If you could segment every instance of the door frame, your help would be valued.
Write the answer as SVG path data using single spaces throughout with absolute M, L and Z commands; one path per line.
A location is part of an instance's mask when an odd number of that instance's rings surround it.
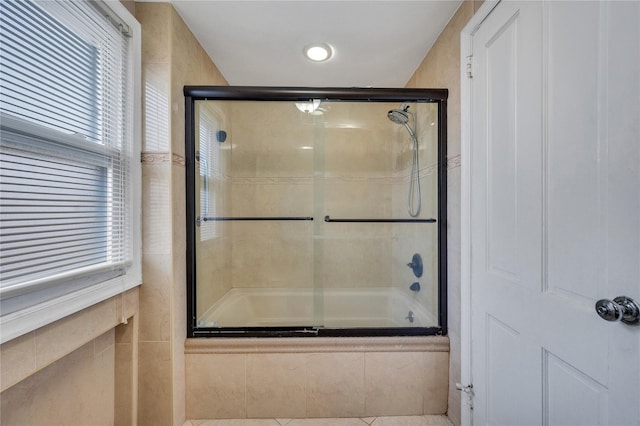
M 483 4 L 469 21 L 462 31 L 460 37 L 460 72 L 461 132 L 461 257 L 461 287 L 460 291 L 461 303 L 460 323 L 461 353 L 461 385 L 465 387 L 473 383 L 472 371 L 471 318 L 471 309 L 472 305 L 471 294 L 471 194 L 471 143 L 472 113 L 471 115 L 473 73 L 472 64 L 472 38 L 484 21 L 501 0 L 485 0 Z M 472 425 L 472 393 L 461 392 L 461 425 Z

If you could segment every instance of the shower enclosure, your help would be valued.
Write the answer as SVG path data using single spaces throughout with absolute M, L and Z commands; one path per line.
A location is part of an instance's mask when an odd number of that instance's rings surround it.
M 186 153 L 188 336 L 374 336 L 447 334 L 446 291 L 446 89 L 365 89 L 242 87 L 188 87 L 184 88 L 186 100 Z

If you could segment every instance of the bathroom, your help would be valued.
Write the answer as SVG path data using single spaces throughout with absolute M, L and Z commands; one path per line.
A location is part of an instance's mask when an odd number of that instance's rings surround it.
M 142 242 L 141 260 L 99 273 L 116 274 L 129 267 L 145 279 L 118 287 L 109 297 L 55 307 L 69 314 L 50 319 L 50 310 L 19 309 L 19 303 L 31 303 L 18 286 L 2 287 L 1 312 L 0 423 L 8 425 L 55 424 L 102 425 L 313 424 L 401 425 L 426 424 L 637 424 L 640 417 L 640 327 L 640 308 L 628 296 L 638 298 L 640 245 L 640 120 L 640 2 L 500 2 L 463 1 L 406 85 L 406 89 L 447 88 L 447 158 L 441 164 L 447 178 L 447 275 L 446 322 L 438 320 L 445 337 L 429 327 L 396 327 L 418 335 L 389 336 L 382 322 L 376 322 L 377 337 L 336 337 L 327 323 L 312 321 L 285 338 L 190 338 L 192 333 L 224 333 L 217 316 L 197 318 L 189 310 L 198 309 L 189 295 L 188 229 L 186 172 L 194 156 L 184 138 L 189 131 L 184 86 L 227 86 L 227 82 L 171 3 L 121 1 L 111 5 L 136 17 L 127 24 L 142 36 L 142 45 L 133 45 L 133 56 L 141 58 L 140 91 L 127 100 L 142 107 L 134 122 L 142 148 L 141 162 L 131 161 L 132 168 L 140 167 L 142 195 L 125 203 L 144 218 L 134 231 Z M 412 125 L 404 126 L 405 116 L 423 106 L 390 99 L 373 116 L 410 153 Z M 415 253 L 426 259 L 429 248 L 420 246 L 393 257 L 404 277 L 397 286 L 412 296 L 434 286 L 415 273 Z M 471 99 L 500 108 L 491 116 L 497 149 L 479 149 L 487 132 L 476 132 L 470 145 Z M 487 56 L 481 46 L 497 47 L 493 60 L 524 61 L 524 66 L 497 66 L 492 96 L 471 96 L 470 86 L 477 90 L 490 80 L 482 73 L 491 67 L 473 66 Z M 94 162 L 91 170 L 108 168 L 101 161 L 116 151 L 88 150 L 83 140 L 85 157 L 62 158 L 61 163 L 73 169 L 83 161 Z M 22 129 L 7 151 L 19 152 L 18 144 L 36 146 L 29 137 L 43 126 L 14 128 L 16 121 L 2 119 L 2 133 Z M 472 209 L 470 191 L 477 195 L 488 175 L 497 189 L 489 207 Z M 330 218 L 341 218 L 318 202 L 314 212 L 294 212 L 334 230 Z M 470 244 L 471 234 L 491 229 L 499 244 Z M 394 208 L 405 210 L 408 180 L 400 185 Z M 126 23 L 109 21 L 110 31 L 127 36 Z M 63 145 L 77 148 L 81 144 L 73 132 L 65 134 Z M 26 0 L 3 1 L 3 23 L 9 4 L 34 5 Z M 416 311 L 393 321 L 421 321 Z M 488 42 L 472 45 L 470 34 L 475 31 Z M 496 280 L 494 288 L 481 281 L 486 271 Z M 23 169 L 13 178 L 32 186 Z M 482 153 L 494 164 L 487 174 L 484 168 Z M 470 306 L 470 287 L 481 295 Z M 471 271 L 471 253 L 481 270 Z M 73 3 L 43 2 L 52 8 Z M 107 174 L 97 172 L 95 181 L 104 182 Z M 526 43 L 525 54 L 510 56 Z M 2 218 L 25 212 L 3 211 Z M 4 311 L 7 299 L 16 310 Z M 480 369 L 471 382 L 470 368 Z M 91 48 L 83 54 L 96 60 Z
M 189 289 L 186 175 L 192 157 L 184 138 L 188 131 L 184 86 L 227 86 L 227 82 L 170 3 L 124 2 L 111 7 L 128 9 L 139 22 L 129 22 L 143 37 L 133 54 L 142 59 L 141 90 L 129 100 L 141 104 L 142 116 L 136 117 L 142 149 L 140 169 L 142 194 L 129 204 L 144 218 L 134 231 L 140 233 L 143 285 L 136 281 L 94 304 L 61 306 L 74 312 L 47 322 L 48 310 L 25 312 L 4 310 L 6 300 L 20 304 L 22 294 L 2 300 L 0 423 L 5 424 L 99 424 L 200 425 L 205 418 L 236 418 L 231 424 L 252 424 L 265 417 L 269 424 L 308 424 L 308 417 L 339 416 L 363 424 L 398 424 L 391 416 L 402 416 L 401 424 L 445 423 L 470 424 L 471 413 L 479 424 L 514 424 L 526 414 L 533 424 L 635 424 L 640 416 L 640 345 L 637 308 L 623 295 L 637 298 L 639 287 L 640 176 L 639 78 L 640 2 L 585 2 L 580 14 L 570 8 L 577 2 L 501 2 L 486 20 L 490 3 L 463 1 L 407 84 L 406 89 L 448 88 L 446 161 L 447 199 L 447 300 L 446 335 L 337 337 L 314 321 L 300 329 L 310 337 L 233 339 L 188 338 L 191 332 L 219 333 L 217 318 L 192 321 Z M 493 123 L 505 136 L 520 130 L 526 144 L 514 152 L 505 137 L 496 139 L 504 149 L 470 151 L 470 84 L 481 87 L 483 67 L 472 67 L 469 32 L 482 25 L 483 35 L 508 54 L 517 51 L 484 28 L 499 21 L 497 33 L 534 44 L 515 59 L 531 62 L 521 67 L 496 67 L 500 71 L 535 73 L 533 78 L 502 73 L 496 82 L 513 81 L 513 85 L 495 84 L 502 109 Z M 481 152 L 501 166 L 518 161 L 516 167 L 493 167 L 492 183 L 501 186 L 488 209 L 476 208 L 474 213 L 492 211 L 491 218 L 471 227 L 470 188 L 478 188 L 486 174 L 468 175 Z M 410 155 L 412 125 L 403 129 L 403 114 L 419 108 L 396 99 L 373 115 Z M 482 277 L 486 269 L 504 289 L 475 303 L 494 303 L 495 311 L 472 310 L 468 302 L 471 283 L 484 295 Z M 470 233 L 488 228 L 501 237 L 498 245 L 488 245 L 491 258 L 479 261 L 483 273 L 471 274 L 469 258 L 472 251 L 481 260 L 486 246 L 469 244 Z M 484 326 L 494 333 L 472 343 L 503 345 L 499 351 L 476 350 L 475 355 L 492 355 L 472 365 L 486 370 L 470 381 L 470 329 L 482 336 Z M 429 252 L 423 246 L 398 255 L 402 291 L 412 292 L 414 255 Z M 508 103 L 521 98 L 499 91 L 516 87 L 534 104 L 527 114 L 512 114 L 524 105 Z M 340 218 L 335 212 L 319 208 L 313 212 L 295 212 L 334 230 L 323 217 Z M 394 208 L 405 210 L 408 182 L 402 182 Z M 486 397 L 497 403 L 499 418 L 480 417 L 492 407 Z M 534 32 L 566 27 L 565 22 L 577 31 Z M 76 158 L 64 158 L 64 165 L 77 168 Z M 547 26 L 527 25 L 552 16 Z M 532 266 L 519 280 L 520 266 Z M 536 337 L 526 341 L 517 328 Z M 505 232 L 521 224 L 523 233 Z M 566 410 L 575 406 L 578 395 L 582 410 Z M 521 368 L 525 361 L 541 370 Z M 2 119 L 2 132 L 13 124 Z M 530 30 L 537 36 L 516 38 Z M 420 291 L 433 284 L 420 281 Z M 510 325 L 497 319 L 510 315 Z M 574 354 L 580 365 L 567 362 Z M 474 61 L 484 56 L 477 48 Z M 332 417 L 324 423 L 340 424 Z M 405 312 L 400 321 L 413 317 Z
M 134 13 L 142 28 L 142 138 L 142 272 L 144 284 L 38 331 L 20 337 L 2 346 L 3 365 L 17 365 L 14 369 L 3 368 L 3 413 L 3 423 L 36 422 L 40 419 L 59 419 L 56 423 L 74 423 L 68 418 L 88 418 L 88 424 L 111 418 L 115 424 L 183 424 L 187 418 L 373 417 L 387 415 L 453 414 L 454 423 L 458 394 L 448 392 L 450 380 L 456 381 L 456 360 L 450 371 L 448 350 L 456 351 L 456 318 L 450 319 L 448 337 L 433 336 L 434 340 L 417 342 L 400 336 L 389 348 L 388 338 L 371 338 L 375 347 L 364 350 L 358 338 L 342 338 L 341 347 L 332 346 L 314 338 L 298 343 L 297 353 L 286 353 L 288 348 L 272 348 L 261 359 L 267 364 L 252 364 L 258 376 L 280 365 L 288 375 L 280 380 L 293 380 L 292 387 L 268 402 L 259 399 L 253 406 L 238 405 L 246 389 L 235 383 L 233 373 L 253 356 L 251 347 L 238 356 L 238 347 L 202 348 L 211 339 L 198 339 L 185 349 L 187 306 L 185 240 L 185 105 L 182 93 L 184 85 L 228 85 L 176 11 L 169 3 L 125 3 Z M 440 58 L 442 52 L 457 48 L 457 34 L 479 5 L 465 1 L 406 88 L 450 88 L 448 116 L 456 128 L 458 74 L 448 71 L 458 66 Z M 326 370 L 339 365 L 343 373 L 328 377 L 325 385 L 342 385 L 346 391 L 305 411 L 304 400 L 310 391 L 322 399 L 322 386 L 305 392 L 304 374 L 325 376 Z M 386 102 L 374 112 L 397 143 L 395 149 L 408 149 L 411 139 L 403 126 L 388 121 L 387 110 L 402 107 L 401 102 Z M 77 391 L 90 396 L 92 387 L 87 381 L 96 365 L 110 366 L 94 379 L 115 391 L 113 396 L 97 395 L 81 406 L 72 402 Z M 459 160 L 455 129 L 449 122 L 448 175 L 456 186 Z M 406 265 L 419 250 L 426 259 L 428 247 L 415 247 L 397 259 L 409 286 L 418 279 Z M 408 181 L 399 185 L 394 208 L 405 212 L 407 204 Z M 452 212 L 448 231 L 453 245 L 450 266 L 456 263 L 456 212 Z M 45 397 L 64 409 L 52 414 L 48 408 L 32 405 Z M 409 392 L 396 406 L 388 406 L 388 392 Z M 211 374 L 204 401 L 197 377 Z M 370 389 L 363 388 L 365 355 L 369 366 Z M 434 172 L 429 185 L 422 191 L 437 193 Z M 233 400 L 231 405 L 209 403 L 213 394 L 222 401 Z M 36 346 L 41 353 L 51 352 L 47 360 L 30 353 Z M 426 271 L 422 292 L 434 291 L 433 283 L 426 282 Z M 344 394 L 356 395 L 360 402 L 344 399 Z M 369 412 L 364 409 L 365 395 L 370 399 Z M 57 342 L 55 349 L 48 351 L 47 342 Z M 25 389 L 39 389 L 26 398 Z M 7 407 L 28 407 L 25 413 Z M 431 206 L 423 205 L 424 212 L 434 213 Z M 395 374 L 381 374 L 391 366 Z M 457 205 L 455 195 L 448 207 Z M 201 362 L 214 357 L 216 362 Z M 19 361 L 35 358 L 33 363 Z M 223 370 L 206 371 L 217 366 Z

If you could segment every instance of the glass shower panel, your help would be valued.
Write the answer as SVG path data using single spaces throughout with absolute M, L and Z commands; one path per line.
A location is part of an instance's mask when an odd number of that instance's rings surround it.
M 300 113 L 293 102 L 197 101 L 195 105 L 196 181 L 196 313 L 198 327 L 301 327 L 318 325 L 318 314 L 314 312 L 313 247 L 313 206 L 314 144 L 313 117 Z
M 325 95 L 330 89 L 312 89 L 318 98 L 303 98 L 285 93 L 285 100 L 268 88 L 259 101 L 246 94 L 247 88 L 214 88 L 214 100 L 201 95 L 187 103 L 187 116 L 192 118 L 186 148 L 188 237 L 189 329 L 190 336 L 287 336 L 422 335 L 446 332 L 443 268 L 445 209 L 438 203 L 446 197 L 442 163 L 446 141 L 441 126 L 442 92 L 434 91 L 436 100 L 421 95 L 430 93 L 418 89 L 405 99 L 396 92 L 365 90 L 355 99 L 347 89 L 338 100 Z
M 217 142 L 219 132 L 225 127 L 228 114 L 222 106 L 211 103 L 198 102 L 196 106 L 195 125 L 195 150 L 196 154 L 195 169 L 195 210 L 197 214 L 197 225 L 195 229 L 197 274 L 197 301 L 196 308 L 199 326 L 215 326 L 215 319 L 203 317 L 214 301 L 218 300 L 227 290 L 230 276 L 230 229 L 227 223 L 210 220 L 218 216 L 220 211 L 228 205 L 229 194 L 224 185 L 224 176 L 229 168 L 230 152 Z
M 323 134 L 315 139 L 323 143 L 314 148 L 314 155 L 322 155 L 322 168 L 316 168 L 316 215 L 324 220 L 315 224 L 316 256 L 322 256 L 322 262 L 316 261 L 315 280 L 322 283 L 324 326 L 330 328 L 432 327 L 438 325 L 438 228 L 435 220 L 438 216 L 438 128 L 437 105 L 432 103 L 322 102 L 322 126 L 316 126 L 316 131 Z M 408 120 L 398 123 L 387 118 L 390 111 L 400 112 Z M 420 269 L 407 266 L 415 260 L 420 263 Z

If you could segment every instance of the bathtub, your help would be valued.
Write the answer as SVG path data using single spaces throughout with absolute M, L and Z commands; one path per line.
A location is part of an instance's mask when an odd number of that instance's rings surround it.
M 198 320 L 198 327 L 267 327 L 290 326 L 315 326 L 329 328 L 362 327 L 432 327 L 437 325 L 437 316 L 418 302 L 416 294 L 403 289 L 388 287 L 390 288 L 336 289 L 286 289 L 236 288 L 229 291 L 216 303 L 207 310 Z
M 412 336 L 324 337 L 258 337 L 188 338 L 185 343 L 186 416 L 191 419 L 262 418 L 370 417 L 390 415 L 441 415 L 447 412 L 449 360 L 449 340 L 446 335 Z M 437 324 L 435 315 L 419 304 L 417 294 L 397 288 L 341 289 L 280 289 L 236 288 L 228 292 L 200 318 L 201 327 L 261 327 L 294 325 L 326 327 L 430 327 Z M 413 324 L 406 319 L 409 310 L 413 312 Z M 314 307 L 324 314 L 314 317 Z
M 447 412 L 449 364 L 449 338 L 445 336 L 424 336 L 396 337 L 364 337 L 210 338 L 188 338 L 185 343 L 185 369 L 186 417 L 192 419 L 265 418 L 314 418 L 441 415 Z M 334 424 L 328 420 L 323 424 Z

